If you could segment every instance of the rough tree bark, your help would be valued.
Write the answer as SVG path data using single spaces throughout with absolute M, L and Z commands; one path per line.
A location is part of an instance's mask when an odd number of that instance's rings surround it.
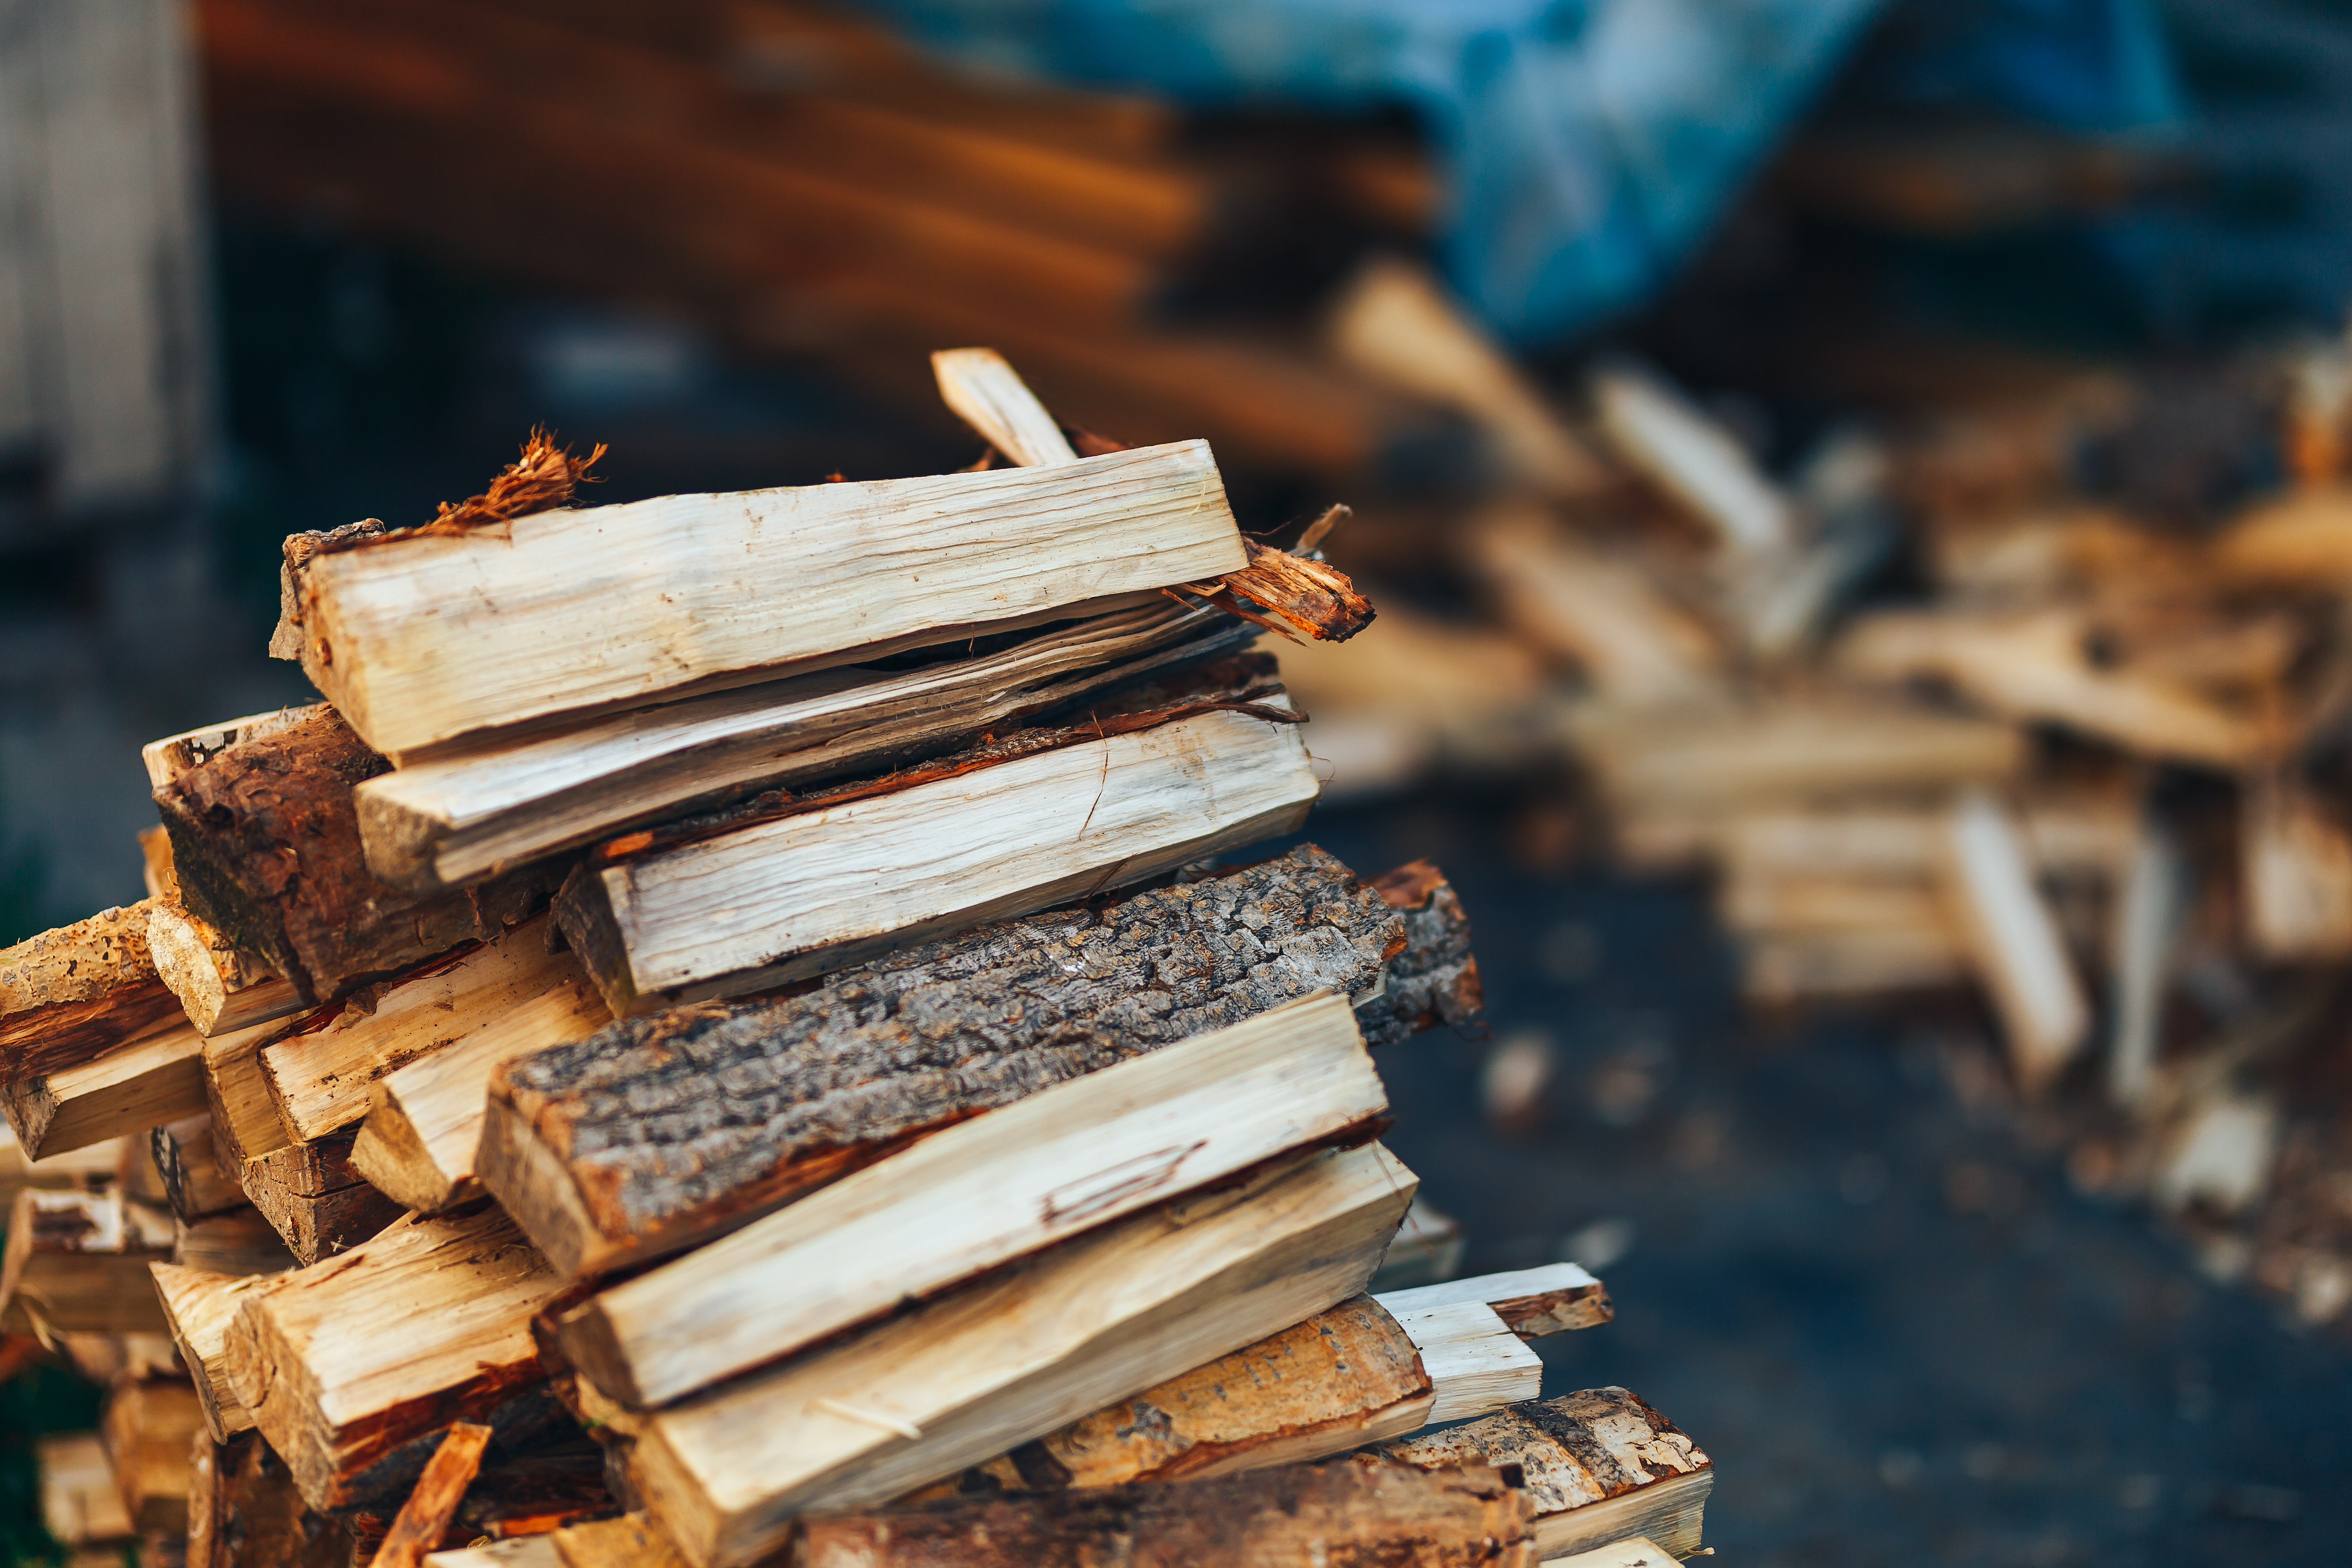
M 124 908 L 110 909 L 72 925 L 44 932 L 0 952 L 0 1082 L 17 1082 L 84 1063 L 177 1016 L 181 1005 L 156 972 L 147 942 L 146 925 L 152 900 Z

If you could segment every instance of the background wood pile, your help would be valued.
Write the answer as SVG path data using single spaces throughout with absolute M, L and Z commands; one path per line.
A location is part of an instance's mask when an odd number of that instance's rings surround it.
M 288 540 L 278 638 L 331 700 L 168 736 L 145 749 L 162 825 L 142 838 L 152 896 L 0 952 L 0 1058 L 11 1205 L 0 1306 L 11 1363 L 58 1355 L 109 1391 L 100 1429 L 41 1449 L 48 1528 L 78 1549 L 137 1538 L 145 1559 L 207 1564 L 1083 1562 L 1115 1544 L 1153 1562 L 1659 1563 L 1696 1551 L 1711 1464 L 1668 1419 L 1622 1388 L 1543 1398 L 1531 1339 L 1610 1320 L 1601 1284 L 1572 1263 L 1447 1282 L 1444 1221 L 1410 1215 L 1416 1178 L 1376 1141 L 1390 1109 L 1370 1049 L 1477 1013 L 1479 983 L 1459 901 L 1425 861 L 1368 881 L 1311 845 L 1235 868 L 1206 858 L 1297 828 L 1320 789 L 1260 627 L 1333 644 L 1361 631 L 1372 609 L 1315 550 L 1328 518 L 1286 552 L 1240 537 L 1205 443 L 1136 448 L 1057 425 L 994 353 L 938 355 L 940 390 L 990 446 L 959 474 L 566 510 L 593 465 L 537 437 L 488 490 L 414 530 L 369 521 Z

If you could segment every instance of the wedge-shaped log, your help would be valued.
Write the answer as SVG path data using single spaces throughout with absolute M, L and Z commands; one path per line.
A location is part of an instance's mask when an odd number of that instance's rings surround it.
M 109 1393 L 99 1429 L 128 1515 L 141 1533 L 184 1534 L 188 1525 L 191 1451 L 194 1440 L 205 1432 L 196 1394 L 185 1382 L 167 1379 L 131 1379 L 117 1384 Z
M 166 1332 L 168 1329 L 149 1280 L 149 1263 L 168 1260 L 173 1239 L 170 1219 L 122 1200 L 119 1193 L 26 1190 L 18 1192 L 8 1226 L 4 1265 L 0 1265 L 0 1301 L 12 1318 L 20 1310 L 48 1331 L 119 1334 Z
M 645 700 L 746 672 L 944 641 L 982 626 L 1003 628 L 1113 596 L 1216 577 L 1247 563 L 1207 444 L 1195 441 L 1104 456 L 1062 466 L 658 500 L 520 518 L 502 528 L 457 534 L 399 536 L 310 558 L 291 582 L 305 672 L 377 751 L 401 757 L 478 731 Z
M 140 1132 L 159 1124 L 202 1112 L 206 1105 L 202 1063 L 204 1038 L 184 1019 L 171 1018 L 152 1032 L 119 1045 L 90 1059 L 9 1083 L 0 1092 L 0 1100 L 21 1145 L 37 1159 Z
M 580 975 L 580 963 L 570 952 L 550 952 L 546 920 L 539 916 L 489 942 L 465 947 L 373 987 L 341 1005 L 321 1008 L 259 1047 L 261 1071 L 289 1133 L 299 1142 L 313 1140 L 357 1123 L 367 1113 L 373 1085 L 397 1068 L 455 1046 L 510 1011 Z M 561 1036 L 539 1043 L 559 1044 Z
M 157 973 L 146 940 L 147 903 L 110 910 L 0 950 L 0 1081 L 13 1082 L 89 1060 L 124 1042 L 146 1034 L 178 1015 L 179 1003 Z
M 215 928 L 174 902 L 156 901 L 149 907 L 147 930 L 150 951 L 161 978 L 179 999 L 190 1023 L 208 1037 L 289 1016 L 303 1008 L 303 996 L 296 987 L 269 971 L 256 956 L 238 948 Z
M 224 1443 L 254 1426 L 251 1412 L 239 1400 L 228 1375 L 227 1342 L 230 1327 L 245 1299 L 267 1284 L 269 1275 L 229 1276 L 159 1261 L 149 1265 L 174 1345 L 192 1381 L 205 1425 L 214 1441 Z
M 1046 628 L 1008 648 L 890 673 L 850 667 L 640 709 L 541 735 L 488 742 L 364 780 L 355 790 L 361 831 L 370 869 L 389 883 L 419 891 L 457 884 L 736 795 L 879 771 L 908 758 L 947 751 L 989 730 L 1184 662 L 1244 648 L 1256 632 L 1221 613 L 1160 603 Z
M 1281 1161 L 1249 1183 L 1170 1202 L 1045 1252 L 828 1348 L 646 1416 L 613 1412 L 616 1428 L 632 1440 L 632 1478 L 667 1532 L 698 1568 L 749 1563 L 783 1544 L 797 1511 L 875 1505 L 1050 1431 L 1109 1402 L 1277 1331 L 1355 1293 L 1370 1275 L 1410 1197 L 1416 1178 L 1377 1145 Z
M 934 1503 L 875 1514 L 811 1518 L 796 1560 L 809 1568 L 1089 1568 L 1110 1563 L 1128 1568 L 1185 1568 L 1212 1563 L 1250 1564 L 1254 1568 L 1323 1568 L 1339 1563 L 1423 1568 L 1532 1568 L 1537 1562 L 1528 1495 L 1481 1463 L 1440 1471 L 1366 1457 L 1312 1466 L 1289 1466 L 1173 1489 L 1146 1485 L 1005 1500 Z
M 325 1002 L 376 979 L 403 972 L 467 942 L 493 938 L 531 913 L 553 889 L 554 871 L 527 868 L 468 892 L 404 893 L 378 881 L 364 866 L 352 790 L 357 784 L 389 768 L 331 709 L 320 709 L 219 750 L 153 791 L 170 837 L 182 903 L 213 931 L 212 938 L 264 963 L 310 1003 Z
M 352 1559 L 352 1539 L 339 1521 L 308 1508 L 283 1461 L 257 1435 L 248 1435 L 223 1446 L 206 1437 L 195 1443 L 191 1461 L 187 1568 L 346 1568 Z
M 285 1458 L 311 1506 L 326 1510 L 371 1500 L 413 1479 L 425 1456 L 412 1447 L 455 1422 L 489 1416 L 542 1377 L 528 1322 L 562 1284 L 494 1205 L 448 1216 L 404 1220 L 343 1257 L 273 1278 L 245 1298 L 229 1333 L 230 1384 L 272 1447 Z
M 1297 829 L 1320 789 L 1297 730 L 1234 712 L 1212 712 L 792 816 L 585 873 L 566 889 L 558 917 L 618 1016 L 686 1001 L 746 993 L 864 960 L 890 947 L 1140 880 L 1195 859 Z
M 596 1273 L 708 1238 L 887 1153 L 910 1137 L 1069 1079 L 1326 989 L 1351 995 L 1374 990 L 1405 942 L 1399 915 L 1328 852 L 1305 846 L 1261 865 L 1118 900 L 1003 921 L 835 973 L 806 993 L 780 1000 L 711 1005 L 616 1023 L 586 1040 L 510 1063 L 492 1079 L 478 1175 L 562 1273 Z
M 182 1118 L 152 1129 L 148 1143 L 149 1152 L 174 1217 L 184 1222 L 244 1205 L 247 1202 L 233 1173 L 222 1164 L 208 1113 Z
M 212 1273 L 235 1276 L 274 1275 L 295 1268 L 298 1262 L 268 1218 L 248 1205 L 207 1216 L 192 1223 L 174 1219 L 173 1263 Z
M 1714 1484 L 1710 1459 L 1662 1414 L 1622 1388 L 1608 1387 L 1524 1403 L 1470 1425 L 1385 1446 L 1381 1452 L 1409 1463 L 1440 1468 L 1475 1462 L 1519 1465 L 1535 1514 L 1534 1539 L 1544 1560 L 1586 1551 L 1633 1535 L 1646 1535 L 1681 1559 L 1699 1551 L 1705 1499 Z
M 1344 998 L 1325 994 L 1092 1073 L 950 1128 L 703 1248 L 591 1299 L 558 1320 L 565 1357 L 611 1397 L 638 1406 L 667 1404 L 1013 1259 L 1297 1147 L 1342 1134 L 1379 1116 L 1388 1102 Z
M 393 1202 L 417 1213 L 436 1213 L 482 1195 L 475 1170 L 488 1086 L 498 1068 L 511 1060 L 557 1045 L 588 1038 L 612 1018 L 591 979 L 572 962 L 569 973 L 551 989 L 511 1006 L 455 1043 L 397 1068 L 374 1083 L 369 1110 L 351 1148 L 350 1165 Z

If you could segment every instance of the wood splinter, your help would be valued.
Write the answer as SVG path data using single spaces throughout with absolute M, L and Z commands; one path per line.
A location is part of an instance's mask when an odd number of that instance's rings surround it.
M 427 1464 L 413 1492 L 401 1509 L 373 1561 L 376 1568 L 418 1568 L 425 1553 L 436 1547 L 480 1466 L 482 1456 L 493 1434 L 489 1426 L 460 1422 L 451 1426 Z

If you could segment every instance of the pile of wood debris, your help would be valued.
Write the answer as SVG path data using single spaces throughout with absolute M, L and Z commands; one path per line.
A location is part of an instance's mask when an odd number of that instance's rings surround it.
M 1638 363 L 1591 367 L 1582 420 L 1562 416 L 1416 274 L 1371 275 L 1340 317 L 1360 362 L 1449 399 L 1544 460 L 1444 542 L 1484 619 L 1449 622 L 1384 596 L 1381 623 L 1340 658 L 1312 648 L 1285 666 L 1340 792 L 1444 773 L 1490 774 L 1566 762 L 1580 800 L 1553 840 L 1581 836 L 1630 874 L 1706 874 L 1749 1004 L 1768 1011 L 1975 992 L 2004 1042 L 2006 1063 L 1963 1049 L 1952 1059 L 1966 1093 L 2011 1104 L 2084 1188 L 2148 1197 L 2195 1232 L 2210 1271 L 2252 1274 L 2318 1324 L 2352 1304 L 2352 1089 L 2342 1063 L 2345 962 L 2352 957 L 2352 843 L 2342 798 L 2351 721 L 2352 345 L 2326 342 L 2264 353 L 2196 396 L 2159 378 L 2075 374 L 2023 398 L 1919 413 L 1874 431 L 1832 427 L 1789 477 L 1769 471 L 1719 416 Z M 2283 478 L 2248 484 L 2269 451 Z
M 1466 921 L 1444 878 L 1423 861 L 1368 882 L 1311 845 L 1235 868 L 1209 858 L 1299 826 L 1320 787 L 1260 628 L 1336 644 L 1368 624 L 1371 607 L 1319 557 L 1244 542 L 1203 442 L 1133 449 L 1059 426 L 992 352 L 937 356 L 940 390 L 990 448 L 959 474 L 565 510 L 587 467 L 539 438 L 490 491 L 415 530 L 368 521 L 288 541 L 278 637 L 329 700 L 169 737 L 144 751 L 163 824 L 144 839 L 152 896 L 0 952 L 0 1091 L 16 1142 L 1 1306 L 13 1363 L 54 1352 L 110 1388 L 99 1433 L 47 1439 L 41 1455 L 49 1529 L 77 1547 L 141 1537 L 148 1561 L 204 1564 L 1192 1563 L 1656 1563 L 1697 1551 L 1709 1462 L 1667 1419 L 1621 1388 L 1544 1399 L 1530 1338 L 1609 1321 L 1601 1284 L 1574 1264 L 1445 1281 L 1444 1226 L 1411 1211 L 1416 1178 L 1377 1141 L 1389 1107 L 1370 1052 L 1479 1006 Z

